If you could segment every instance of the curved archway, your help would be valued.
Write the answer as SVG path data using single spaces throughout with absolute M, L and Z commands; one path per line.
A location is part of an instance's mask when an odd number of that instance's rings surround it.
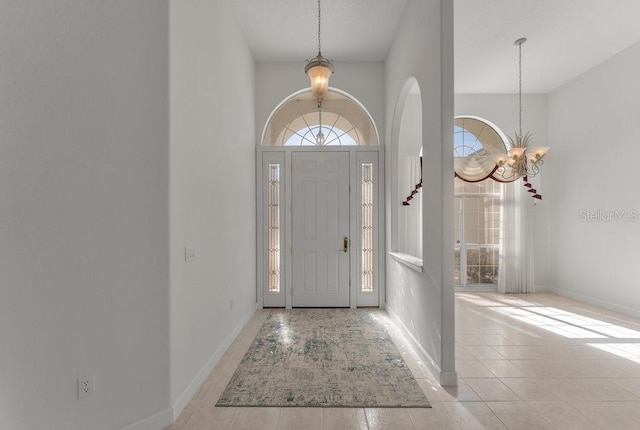
M 392 246 L 395 251 L 413 256 L 422 259 L 422 195 L 421 191 L 422 165 L 421 161 L 422 151 L 422 100 L 420 86 L 415 78 L 411 77 L 405 83 L 398 99 L 393 124 L 393 142 L 392 203 Z
M 329 92 L 320 105 L 308 88 L 296 92 L 286 98 L 273 110 L 268 119 L 262 134 L 261 145 L 266 146 L 334 146 L 379 145 L 379 137 L 376 125 L 366 108 L 355 98 L 346 92 L 335 88 L 330 88 Z

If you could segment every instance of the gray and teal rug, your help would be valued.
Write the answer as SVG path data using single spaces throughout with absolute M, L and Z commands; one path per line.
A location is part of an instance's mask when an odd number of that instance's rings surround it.
M 384 317 L 378 310 L 323 309 L 272 310 L 215 406 L 269 406 L 280 407 L 295 406 L 318 407 L 430 407 L 429 403 L 381 322 Z

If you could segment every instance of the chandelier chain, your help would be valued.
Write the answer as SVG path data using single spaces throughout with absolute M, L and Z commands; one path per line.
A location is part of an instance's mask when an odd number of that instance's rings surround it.
M 321 0 L 318 0 L 318 51 L 320 55 L 321 53 Z

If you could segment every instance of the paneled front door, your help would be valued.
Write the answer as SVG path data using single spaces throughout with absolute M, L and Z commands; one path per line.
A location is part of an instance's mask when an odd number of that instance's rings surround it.
M 349 152 L 293 152 L 292 157 L 292 245 L 293 268 L 292 303 L 294 307 L 350 307 L 349 281 L 349 271 L 351 244 L 349 229 Z

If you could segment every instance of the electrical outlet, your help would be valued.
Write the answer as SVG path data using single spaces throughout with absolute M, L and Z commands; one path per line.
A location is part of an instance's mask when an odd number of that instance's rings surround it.
M 195 253 L 195 247 L 185 247 L 185 262 L 192 262 L 194 261 L 196 256 Z
M 81 399 L 89 397 L 93 395 L 95 386 L 94 385 L 94 375 L 83 377 L 77 379 L 78 395 L 78 399 Z

